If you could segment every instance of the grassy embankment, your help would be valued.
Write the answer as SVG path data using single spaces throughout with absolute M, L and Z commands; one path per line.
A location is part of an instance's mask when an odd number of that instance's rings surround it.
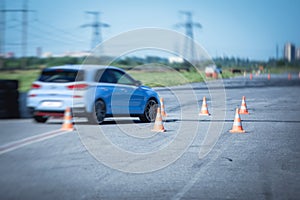
M 157 72 L 139 71 L 129 70 L 128 73 L 134 77 L 134 78 L 143 82 L 143 84 L 152 87 L 164 86 L 168 86 L 181 85 L 194 82 L 204 82 L 204 74 L 202 73 L 201 75 L 195 71 L 191 71 L 189 72 L 185 71 L 181 72 L 173 71 Z M 36 80 L 39 75 L 40 70 L 16 70 L 12 71 L 0 71 L 0 79 L 19 80 L 19 92 L 25 92 L 29 90 L 32 82 Z M 223 74 L 223 78 L 227 78 L 233 75 L 229 72 L 224 71 Z
M 35 81 L 40 73 L 40 70 L 16 70 L 12 71 L 0 71 L 0 79 L 5 80 L 19 80 L 19 91 L 22 92 L 28 91 L 30 89 L 31 85 L 32 82 Z

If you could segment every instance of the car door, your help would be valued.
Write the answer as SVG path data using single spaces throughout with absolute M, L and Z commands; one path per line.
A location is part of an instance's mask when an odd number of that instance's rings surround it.
M 111 76 L 114 76 L 115 81 L 116 79 L 116 84 L 113 92 L 111 100 L 112 104 L 112 108 L 113 114 L 123 114 L 127 115 L 131 114 L 140 113 L 141 107 L 145 97 L 144 96 L 142 92 L 136 84 L 137 82 L 127 74 L 125 72 L 115 69 L 110 69 Z

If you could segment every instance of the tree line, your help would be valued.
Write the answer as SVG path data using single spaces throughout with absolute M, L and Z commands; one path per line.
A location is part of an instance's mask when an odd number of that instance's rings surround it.
M 24 58 L 0 58 L 0 70 L 19 70 L 40 69 L 48 67 L 55 66 L 71 64 L 81 64 L 85 61 L 85 57 L 51 57 L 47 58 L 29 57 Z M 223 57 L 221 58 L 214 58 L 213 60 L 217 67 L 225 69 L 230 69 L 235 68 L 247 71 L 253 70 L 257 69 L 262 66 L 265 68 L 283 68 L 288 67 L 298 69 L 300 69 L 300 61 L 296 61 L 291 63 L 285 60 L 281 59 L 282 60 L 271 59 L 268 61 L 254 61 L 247 59 L 233 58 Z M 149 56 L 145 58 L 135 57 L 126 57 L 115 60 L 110 64 L 112 65 L 127 69 L 129 69 L 147 64 L 156 63 L 156 64 L 165 65 L 174 69 L 178 71 L 181 70 L 190 71 L 193 67 L 189 62 L 185 61 L 178 63 L 169 63 L 168 59 L 159 57 Z M 95 58 L 95 64 L 103 64 L 107 60 L 111 60 L 107 57 L 106 59 L 105 57 L 100 59 Z M 104 61 L 103 63 L 100 62 Z

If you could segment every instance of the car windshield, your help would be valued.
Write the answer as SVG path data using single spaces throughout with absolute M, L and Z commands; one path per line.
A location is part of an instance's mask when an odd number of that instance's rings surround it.
M 62 83 L 79 81 L 83 81 L 83 71 L 80 71 L 72 69 L 46 69 L 42 71 L 41 75 L 38 80 L 42 82 L 51 82 Z

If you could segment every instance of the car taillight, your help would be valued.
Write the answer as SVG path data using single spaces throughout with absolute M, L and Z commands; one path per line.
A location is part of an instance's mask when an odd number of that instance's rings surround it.
M 34 94 L 30 94 L 29 97 L 36 97 L 38 95 Z
M 78 95 L 73 95 L 73 98 L 82 98 L 84 96 Z
M 73 84 L 75 85 L 70 85 L 66 87 L 69 89 L 75 89 L 82 90 L 87 88 L 88 86 L 88 84 Z
M 31 88 L 33 89 L 37 89 L 41 88 L 41 85 L 37 84 L 33 83 L 35 84 L 32 84 Z

